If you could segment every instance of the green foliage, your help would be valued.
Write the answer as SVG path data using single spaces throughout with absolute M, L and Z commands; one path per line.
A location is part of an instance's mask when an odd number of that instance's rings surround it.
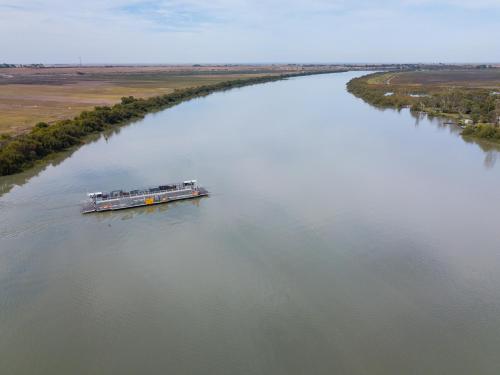
M 36 124 L 35 127 L 36 128 L 40 129 L 45 128 L 46 128 L 50 125 L 45 122 L 40 122 Z
M 492 140 L 500 140 L 500 127 L 495 126 L 490 124 L 482 124 L 475 126 L 468 126 L 463 130 L 462 135 L 467 136 Z
M 132 103 L 136 100 L 135 99 L 133 96 L 130 96 L 126 97 L 122 97 L 121 100 L 121 104 L 125 105 L 128 104 Z

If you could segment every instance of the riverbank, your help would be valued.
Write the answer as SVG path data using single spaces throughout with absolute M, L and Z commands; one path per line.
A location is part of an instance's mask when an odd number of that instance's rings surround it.
M 446 118 L 464 128 L 462 135 L 479 139 L 485 139 L 493 142 L 500 143 L 500 129 L 498 125 L 500 113 L 500 96 L 496 94 L 497 74 L 500 78 L 500 70 L 471 70 L 466 71 L 422 72 L 386 72 L 374 73 L 353 79 L 347 83 L 347 88 L 350 93 L 377 107 L 401 109 L 408 106 L 413 112 L 425 113 L 432 116 Z M 448 75 L 453 74 L 454 80 L 446 79 Z
M 0 175 L 8 175 L 23 171 L 34 166 L 35 162 L 46 158 L 55 153 L 66 150 L 77 145 L 84 143 L 85 137 L 106 130 L 122 126 L 130 121 L 142 118 L 148 113 L 171 107 L 185 101 L 198 97 L 202 97 L 214 92 L 240 87 L 307 75 L 339 72 L 340 70 L 327 70 L 310 72 L 285 74 L 230 80 L 213 84 L 177 90 L 169 94 L 142 99 L 135 98 L 131 96 L 123 97 L 120 103 L 110 106 L 100 106 L 91 111 L 84 111 L 78 116 L 71 120 L 61 120 L 52 125 L 42 122 L 38 123 L 30 132 L 15 137 L 3 138 L 0 145 Z
M 334 66 L 323 66 L 306 67 L 295 65 L 201 65 L 115 66 L 111 65 L 95 66 L 58 66 L 48 66 L 0 68 L 0 135 L 7 134 L 14 136 L 28 132 L 40 121 L 51 123 L 77 116 L 84 110 L 93 110 L 95 106 L 111 106 L 120 102 L 122 96 L 132 96 L 140 98 L 147 98 L 171 93 L 178 89 L 214 84 L 235 79 L 253 78 L 261 76 L 308 72 L 316 70 L 333 70 Z
M 352 64 L 194 64 L 168 65 L 48 65 L 12 66 L 8 67 L 0 65 L 0 137 L 4 134 L 15 136 L 29 132 L 37 122 L 46 122 L 52 124 L 61 120 L 73 118 L 85 110 L 92 110 L 97 106 L 111 106 L 120 102 L 122 96 L 133 96 L 139 98 L 147 98 L 171 93 L 176 90 L 219 83 L 224 81 L 274 75 L 343 70 L 390 71 L 398 69 L 436 69 L 436 66 L 408 64 L 404 65 L 384 64 L 380 65 Z

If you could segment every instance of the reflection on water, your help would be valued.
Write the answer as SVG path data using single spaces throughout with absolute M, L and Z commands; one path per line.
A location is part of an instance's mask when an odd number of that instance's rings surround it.
M 66 151 L 54 154 L 36 163 L 34 167 L 18 174 L 6 176 L 0 176 L 0 197 L 4 194 L 9 192 L 14 186 L 21 186 L 28 182 L 32 178 L 38 175 L 46 169 L 46 168 L 55 167 L 71 156 L 80 146 L 76 146 Z M 103 139 L 106 141 L 114 135 L 119 134 L 121 128 L 112 128 L 100 134 L 92 134 L 85 138 L 85 144 L 89 144 Z
M 491 169 L 495 164 L 498 156 L 500 152 L 500 147 L 498 144 L 486 141 L 474 139 L 475 138 L 463 137 L 464 141 L 468 143 L 478 145 L 485 154 L 484 165 L 487 169 Z
M 151 115 L 109 137 L 103 137 L 79 149 L 59 163 L 18 181 L 19 187 L 9 189 L 17 177 L 12 177 L 0 201 L 0 374 L 178 373 L 182 374 L 498 374 L 500 344 L 500 234 L 497 223 L 500 201 L 497 150 L 481 143 L 463 141 L 455 128 L 412 116 L 407 109 L 379 111 L 345 92 L 345 83 L 359 72 L 300 78 L 218 93 Z M 139 188 L 195 178 L 212 193 L 208 198 L 99 214 L 80 215 L 79 203 L 89 191 Z
M 179 205 L 182 206 L 191 205 L 189 206 L 199 207 L 203 199 L 209 198 L 205 196 L 198 198 L 171 202 L 167 204 L 161 204 L 150 206 L 145 206 L 115 211 L 107 211 L 87 214 L 87 216 L 95 218 L 95 220 L 108 223 L 109 219 L 130 220 L 142 215 L 167 213 L 170 210 L 176 209 Z
M 487 152 L 486 155 L 485 159 L 484 164 L 486 168 L 492 168 L 495 164 L 497 160 L 498 152 L 499 151 L 489 151 L 491 152 Z
M 495 165 L 497 158 L 500 153 L 500 144 L 484 140 L 464 136 L 462 139 L 467 143 L 476 145 L 485 153 L 483 165 L 487 169 L 491 169 Z M 441 129 L 445 129 L 454 135 L 460 135 L 462 131 L 461 127 L 457 125 L 447 123 L 448 120 L 420 112 L 413 112 L 409 111 L 410 115 L 415 118 L 415 128 L 419 125 L 421 120 L 424 120 L 425 124 L 429 122 Z
M 0 197 L 4 194 L 9 192 L 14 186 L 21 186 L 28 182 L 32 177 L 36 176 L 45 169 L 50 166 L 54 167 L 58 165 L 73 153 L 75 150 L 63 152 L 54 155 L 49 159 L 43 161 L 37 164 L 32 168 L 24 172 L 13 175 L 7 176 L 0 176 Z

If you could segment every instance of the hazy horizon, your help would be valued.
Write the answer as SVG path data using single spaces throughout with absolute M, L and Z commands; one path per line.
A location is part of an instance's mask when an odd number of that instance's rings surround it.
M 90 0 L 81 5 L 73 1 L 51 0 L 42 2 L 35 0 L 0 0 L 0 47 L 3 52 L 0 62 L 11 63 L 78 64 L 80 56 L 84 64 L 137 64 L 248 63 L 357 63 L 390 62 L 457 63 L 464 62 L 491 63 L 500 60 L 500 38 L 493 37 L 500 34 L 500 0 L 467 1 L 463 0 L 388 0 L 378 1 L 274 0 L 270 1 L 214 0 L 209 3 L 199 0 L 113 0 L 105 2 Z
M 347 65 L 407 65 L 412 64 L 435 65 L 443 64 L 444 65 L 500 65 L 500 61 L 479 61 L 473 62 L 469 61 L 455 62 L 449 62 L 443 63 L 439 61 L 418 61 L 396 62 L 392 61 L 380 62 L 363 61 L 355 62 L 334 62 L 290 61 L 282 62 L 278 61 L 260 62 L 225 62 L 199 62 L 195 61 L 185 62 L 119 62 L 114 61 L 86 63 L 82 61 L 82 64 L 78 63 L 50 62 L 42 63 L 37 61 L 21 62 L 23 63 L 13 61 L 9 62 L 0 61 L 0 63 L 7 63 L 17 65 L 31 65 L 42 64 L 49 67 L 63 67 L 67 66 L 74 67 L 100 67 L 108 65 L 111 66 L 180 66 L 184 65 L 189 66 L 195 65 L 210 66 L 222 65 L 235 66 L 258 66 L 281 65 Z

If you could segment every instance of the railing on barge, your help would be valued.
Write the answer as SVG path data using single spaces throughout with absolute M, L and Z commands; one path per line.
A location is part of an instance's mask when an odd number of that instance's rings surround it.
M 177 183 L 174 183 L 166 185 L 161 185 L 158 187 L 145 190 L 139 190 L 123 191 L 121 190 L 108 193 L 90 193 L 89 197 L 98 202 L 108 201 L 123 198 L 138 197 L 150 195 L 160 194 L 179 191 L 188 190 L 199 190 L 199 185 L 198 187 L 195 180 Z M 95 195 L 99 194 L 99 196 Z

